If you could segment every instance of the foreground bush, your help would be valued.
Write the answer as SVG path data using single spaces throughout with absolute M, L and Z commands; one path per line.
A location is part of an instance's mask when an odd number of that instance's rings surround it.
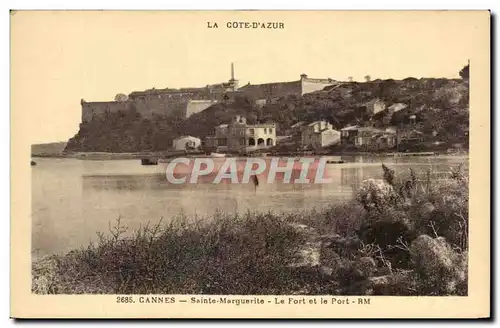
M 297 247 L 302 243 L 300 233 L 285 222 L 283 217 L 270 214 L 249 214 L 245 216 L 226 216 L 220 215 L 207 224 L 177 220 L 165 226 L 159 224 L 153 227 L 145 227 L 130 237 L 123 237 L 124 230 L 119 220 L 110 237 L 101 235 L 97 245 L 91 245 L 84 249 L 73 251 L 61 258 L 57 257 L 53 258 L 57 264 L 57 274 L 46 289 L 55 293 L 78 293 L 101 292 L 130 293 L 195 293 L 254 294 L 284 290 L 289 279 L 286 271 L 282 270 L 291 260 Z
M 231 294 L 323 294 L 349 295 L 467 295 L 468 201 L 468 177 L 457 169 L 445 180 L 432 181 L 430 173 L 423 177 L 417 177 L 412 171 L 403 179 L 396 178 L 393 170 L 384 166 L 384 180 L 366 180 L 353 201 L 323 209 L 294 214 L 250 213 L 243 215 L 230 215 L 218 214 L 211 218 L 192 220 L 180 218 L 169 223 L 143 227 L 129 235 L 119 218 L 108 235 L 100 234 L 98 243 L 71 252 L 64 256 L 51 256 L 33 264 L 32 292 L 68 294 L 78 293 Z

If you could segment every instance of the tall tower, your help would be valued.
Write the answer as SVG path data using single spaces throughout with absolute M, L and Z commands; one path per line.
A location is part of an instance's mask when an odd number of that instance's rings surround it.
M 231 63 L 231 80 L 230 78 L 229 82 L 233 91 L 236 91 L 238 88 L 238 80 L 235 79 L 234 68 L 234 63 Z

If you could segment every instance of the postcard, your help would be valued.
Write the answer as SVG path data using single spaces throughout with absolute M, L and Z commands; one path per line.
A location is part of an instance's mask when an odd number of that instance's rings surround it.
M 12 11 L 11 16 L 11 317 L 20 318 L 490 318 L 490 11 Z

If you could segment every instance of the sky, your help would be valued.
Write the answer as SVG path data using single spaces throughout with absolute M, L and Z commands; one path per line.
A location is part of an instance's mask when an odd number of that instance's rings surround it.
M 236 12 L 163 12 L 21 11 L 11 14 L 11 110 L 31 128 L 28 137 L 31 143 L 65 141 L 76 133 L 81 119 L 80 98 L 89 101 L 112 101 L 116 94 L 155 88 L 193 87 L 226 81 L 230 78 L 230 64 L 234 61 L 236 78 L 240 80 L 240 85 L 297 80 L 302 72 L 312 77 L 346 80 L 350 77 L 362 81 L 365 74 L 375 78 L 438 77 L 457 78 L 459 70 L 471 59 L 471 51 L 489 41 L 489 35 L 478 37 L 477 19 L 482 13 L 460 12 L 293 12 L 289 11 L 273 12 L 242 11 Z M 263 22 L 283 22 L 284 29 L 229 29 L 225 23 L 234 21 Z M 217 22 L 219 29 L 207 28 L 207 22 Z

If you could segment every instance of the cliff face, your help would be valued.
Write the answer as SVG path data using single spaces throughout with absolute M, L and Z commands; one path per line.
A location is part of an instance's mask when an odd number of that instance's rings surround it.
M 415 119 L 411 122 L 412 126 L 427 134 L 435 134 L 443 141 L 465 141 L 469 123 L 469 86 L 467 80 L 455 79 L 422 79 L 408 78 L 400 81 L 390 80 L 379 80 L 363 83 L 350 82 L 327 87 L 322 90 L 300 96 L 288 96 L 262 107 L 254 105 L 255 100 L 247 96 L 240 96 L 230 104 L 216 104 L 186 119 L 156 115 L 149 119 L 145 119 L 133 111 L 112 113 L 100 119 L 81 124 L 80 130 L 68 143 L 65 151 L 92 151 L 125 152 L 167 150 L 170 146 L 173 139 L 186 134 L 202 138 L 213 133 L 214 126 L 230 122 L 231 117 L 238 114 L 246 116 L 248 123 L 263 122 L 277 122 L 279 134 L 298 121 L 310 122 L 321 119 L 328 120 L 338 129 L 350 124 L 369 124 L 380 127 L 397 126 L 402 127 L 410 125 L 409 117 L 414 115 Z M 399 103 L 407 106 L 393 114 L 388 110 L 370 116 L 367 114 L 365 103 L 378 98 L 388 106 Z

